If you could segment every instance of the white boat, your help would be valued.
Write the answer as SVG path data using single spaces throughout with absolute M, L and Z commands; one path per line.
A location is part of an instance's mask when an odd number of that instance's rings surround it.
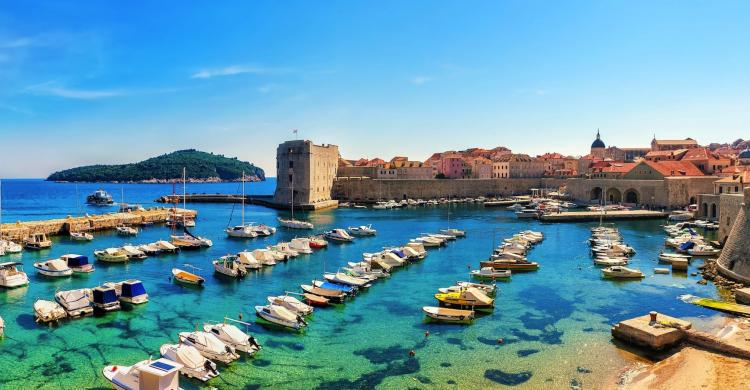
M 289 246 L 292 250 L 302 254 L 312 254 L 312 249 L 310 246 L 310 238 L 295 238 L 290 241 Z
M 466 235 L 465 231 L 453 228 L 449 228 L 447 229 L 443 229 L 439 231 L 443 234 L 450 235 L 454 237 L 465 237 Z
M 117 297 L 119 301 L 134 304 L 142 304 L 148 302 L 149 297 L 142 282 L 140 280 L 131 279 L 121 282 L 106 282 L 103 286 L 114 288 Z
M 60 291 L 55 294 L 55 299 L 63 308 L 69 317 L 77 317 L 92 314 L 94 309 L 91 305 L 91 289 L 77 289 L 75 290 Z
M 271 296 L 267 297 L 270 304 L 277 305 L 284 307 L 290 311 L 298 315 L 304 316 L 312 314 L 314 308 L 302 302 L 296 298 L 288 295 L 283 296 Z
M 20 253 L 23 250 L 23 246 L 16 243 L 12 241 L 1 239 L 0 240 L 0 252 L 4 252 L 6 254 Z
M 259 236 L 269 236 L 276 233 L 277 229 L 274 227 L 262 224 L 255 224 L 251 223 L 251 225 L 254 229 L 255 233 Z
M 116 290 L 113 286 L 105 284 L 97 287 L 91 290 L 91 300 L 94 308 L 100 311 L 105 312 L 120 310 L 121 306 Z
M 24 240 L 24 247 L 31 250 L 39 250 L 48 249 L 52 246 L 52 242 L 48 238 L 46 234 L 42 233 L 37 233 L 31 235 Z
M 327 239 L 339 242 L 351 242 L 354 238 L 348 233 L 343 229 L 333 229 L 324 233 L 324 237 Z
M 371 236 L 376 235 L 377 231 L 371 227 L 373 226 L 371 225 L 364 226 L 363 224 L 363 226 L 353 227 L 348 227 L 347 229 L 350 234 L 354 236 Z
M 66 317 L 67 315 L 66 311 L 57 303 L 53 301 L 41 300 L 37 300 L 33 305 L 34 313 L 35 311 L 36 322 L 41 322 L 45 323 L 59 320 Z
M 162 252 L 174 253 L 180 250 L 179 249 L 179 248 L 171 243 L 167 241 L 163 240 L 160 240 L 152 244 L 155 246 Z
M 694 256 L 718 256 L 721 252 L 721 250 L 711 247 L 713 246 L 702 244 L 698 244 L 692 248 L 687 251 L 689 255 Z
M 256 315 L 274 324 L 294 329 L 299 330 L 308 325 L 307 324 L 302 317 L 281 306 L 271 304 L 263 306 L 255 306 Z
M 626 267 L 622 266 L 612 266 L 602 270 L 603 276 L 606 278 L 643 278 L 645 275 L 639 270 Z
M 475 288 L 481 291 L 490 296 L 496 295 L 497 287 L 495 284 L 488 284 L 478 283 L 463 281 L 458 281 L 456 284 L 458 287 L 466 289 L 467 288 Z
M 204 331 L 211 333 L 218 338 L 224 343 L 234 348 L 238 351 L 252 355 L 254 354 L 262 348 L 256 339 L 252 336 L 247 334 L 234 325 L 225 322 L 223 323 L 205 323 L 203 326 Z M 240 322 L 242 321 L 230 320 L 248 325 L 248 323 Z
M 284 219 L 279 217 L 278 220 L 279 224 L 283 227 L 294 229 L 313 229 L 314 225 L 311 223 L 306 221 L 302 221 L 294 219 Z
M 138 234 L 138 230 L 135 228 L 128 226 L 121 225 L 116 227 L 116 230 L 119 235 L 126 236 L 134 236 Z
M 425 247 L 427 248 L 432 247 L 438 247 L 444 245 L 445 241 L 434 237 L 428 236 L 423 236 L 412 240 L 412 242 L 416 242 L 421 244 Z
M 37 272 L 43 275 L 53 277 L 63 277 L 72 275 L 73 271 L 67 264 L 67 262 L 61 259 L 53 259 L 42 262 L 32 263 Z
M 88 257 L 86 256 L 75 254 L 66 254 L 60 257 L 60 259 L 66 262 L 68 266 L 76 273 L 90 273 L 94 271 L 94 266 L 89 261 Z
M 241 224 L 233 227 L 228 227 L 225 231 L 228 236 L 234 238 L 254 238 L 258 237 L 258 233 L 255 231 L 255 227 L 251 224 L 245 224 L 245 175 L 243 170 L 242 175 L 242 184 L 241 207 Z M 230 219 L 231 222 L 231 216 Z
M 0 286 L 8 288 L 14 288 L 24 286 L 29 284 L 29 280 L 27 274 L 18 268 L 23 266 L 22 264 L 17 262 L 5 262 L 0 264 Z
M 261 264 L 265 266 L 272 266 L 276 264 L 276 257 L 270 250 L 266 249 L 256 249 L 252 251 L 252 256 Z
M 516 217 L 520 219 L 522 219 L 537 218 L 540 212 L 538 210 L 530 208 L 525 208 L 523 209 L 515 212 Z
M 106 248 L 108 249 L 95 251 L 94 252 L 95 257 L 100 261 L 112 263 L 116 263 L 127 262 L 128 258 L 127 254 L 123 252 L 121 248 Z
M 418 242 L 409 242 L 405 244 L 405 247 L 411 248 L 413 250 L 418 254 L 420 259 L 426 257 L 427 253 L 425 247 L 422 243 Z
M 252 252 L 243 251 L 237 254 L 237 261 L 246 269 L 258 269 L 262 268 L 262 264 L 255 258 Z
M 215 271 L 220 274 L 235 278 L 240 278 L 244 277 L 247 273 L 247 271 L 235 255 L 226 255 L 212 262 L 214 267 Z
M 667 253 L 663 252 L 659 254 L 659 258 L 660 262 L 671 263 L 671 261 L 675 259 L 682 260 L 688 260 L 688 261 L 693 257 L 689 255 L 688 255 L 673 253 Z
M 152 244 L 146 244 L 138 245 L 136 248 L 141 251 L 148 256 L 152 256 L 161 254 L 163 252 L 162 251 L 159 246 L 155 243 L 150 243 Z
M 129 260 L 142 260 L 147 258 L 147 254 L 136 247 L 132 245 L 126 245 L 120 248 L 122 252 L 126 255 Z
M 340 272 L 335 273 L 325 273 L 324 278 L 330 282 L 345 285 L 357 287 L 368 287 L 371 281 L 367 279 L 353 277 Z
M 379 261 L 384 263 L 392 267 L 396 267 L 405 265 L 407 261 L 405 261 L 390 251 L 383 251 L 376 253 L 364 253 L 363 256 L 364 260 L 369 261 Z
M 227 345 L 212 333 L 203 331 L 195 331 L 193 332 L 183 332 L 179 333 L 179 339 L 180 343 L 194 347 L 206 358 L 224 363 L 229 363 L 240 358 L 233 347 Z
M 69 235 L 72 240 L 77 241 L 91 241 L 95 238 L 92 234 L 84 232 L 70 232 Z
M 176 344 L 163 344 L 160 348 L 161 357 L 170 361 L 178 363 L 182 366 L 179 370 L 179 372 L 189 378 L 194 378 L 199 380 L 205 382 L 219 375 L 216 364 L 208 359 L 201 355 L 198 349 L 190 345 Z
M 207 247 L 211 247 L 213 244 L 212 240 L 191 234 L 187 229 L 184 229 L 184 235 L 171 235 L 171 243 L 175 246 L 182 248 L 190 249 L 194 249 Z
M 624 266 L 628 264 L 628 260 L 625 258 L 618 258 L 602 257 L 598 257 L 593 260 L 596 265 L 605 266 L 609 267 L 610 266 Z
M 458 323 L 463 322 L 471 322 L 474 318 L 475 314 L 473 310 L 465 310 L 437 307 L 426 306 L 421 309 L 427 316 L 437 321 Z
M 269 250 L 277 252 L 283 254 L 285 259 L 288 259 L 294 257 L 298 257 L 299 253 L 291 248 L 289 242 L 279 242 L 276 244 L 268 247 Z
M 137 363 L 131 366 L 111 365 L 103 367 L 103 375 L 111 384 L 115 389 L 122 390 L 182 390 L 179 386 L 179 373 L 182 365 L 178 363 L 162 358 L 154 361 L 149 359 Z
M 482 279 L 505 279 L 511 277 L 511 270 L 503 270 L 495 269 L 492 267 L 483 267 L 479 270 L 473 270 L 470 272 L 471 276 Z

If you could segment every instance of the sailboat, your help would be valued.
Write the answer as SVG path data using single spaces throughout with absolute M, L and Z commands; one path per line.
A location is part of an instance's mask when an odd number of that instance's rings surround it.
M 85 232 L 76 232 L 70 231 L 69 234 L 70 238 L 74 241 L 91 241 L 95 238 L 92 234 Z M 75 187 L 76 191 L 76 207 L 79 215 L 82 215 L 79 200 L 78 186 L 77 183 Z
M 242 186 L 241 209 L 241 224 L 233 227 L 228 227 L 225 231 L 228 236 L 234 238 L 253 238 L 258 237 L 258 233 L 256 232 L 256 228 L 250 224 L 245 225 L 245 174 L 243 170 L 242 175 Z
M 179 248 L 186 249 L 195 249 L 207 247 L 211 247 L 214 243 L 209 239 L 198 236 L 196 236 L 189 232 L 185 226 L 183 226 L 184 235 L 179 235 L 173 234 L 171 237 L 171 243 Z M 183 168 L 183 208 L 186 201 L 185 196 L 186 168 Z M 175 198 L 175 206 L 173 206 L 173 220 L 176 220 L 176 207 L 178 200 Z
M 278 221 L 281 226 L 293 229 L 313 229 L 314 225 L 311 223 L 306 221 L 302 221 L 294 219 L 294 182 L 293 171 L 290 170 L 292 178 L 291 183 L 291 219 L 284 219 L 278 216 Z

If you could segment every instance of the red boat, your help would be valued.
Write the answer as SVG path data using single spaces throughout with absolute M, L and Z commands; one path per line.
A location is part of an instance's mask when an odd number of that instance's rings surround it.
M 317 249 L 325 248 L 328 244 L 326 240 L 319 236 L 312 236 L 310 237 L 309 238 L 309 244 L 310 248 Z
M 308 305 L 321 307 L 328 306 L 329 302 L 329 299 L 314 294 L 308 293 L 304 293 L 303 295 Z

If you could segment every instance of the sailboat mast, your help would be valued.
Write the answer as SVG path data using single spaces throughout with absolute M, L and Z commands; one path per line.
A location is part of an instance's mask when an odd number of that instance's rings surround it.
M 0 241 L 2 238 L 2 182 L 0 179 Z
M 242 206 L 242 226 L 245 226 L 245 174 L 243 170 L 242 172 L 242 200 L 241 198 Z
M 291 175 L 291 219 L 294 220 L 294 180 L 293 169 L 290 169 Z
M 187 168 L 183 167 L 183 209 L 186 210 L 186 169 Z

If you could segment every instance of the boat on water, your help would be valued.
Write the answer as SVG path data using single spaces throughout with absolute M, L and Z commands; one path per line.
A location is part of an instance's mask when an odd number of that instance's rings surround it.
M 322 305 L 327 305 L 328 301 L 334 301 L 340 303 L 344 301 L 347 295 L 346 293 L 340 290 L 322 288 L 311 285 L 300 285 L 301 289 L 305 292 L 306 299 L 311 299 L 310 295 L 324 298 L 327 301 L 324 303 L 319 300 L 312 298 L 312 302 L 318 303 Z M 307 302 L 311 304 L 313 303 Z
M 64 277 L 69 276 L 73 274 L 73 270 L 68 266 L 67 262 L 63 260 L 58 258 L 40 262 L 33 263 L 34 268 L 36 269 L 39 274 L 51 277 Z
M 88 257 L 83 255 L 73 254 L 66 254 L 60 257 L 60 259 L 66 262 L 69 268 L 71 268 L 74 273 L 90 273 L 94 271 L 94 266 L 89 261 Z
M 266 249 L 256 249 L 252 251 L 252 256 L 261 264 L 265 266 L 272 266 L 276 264 L 276 257 L 270 250 Z
M 687 250 L 687 253 L 692 256 L 718 256 L 721 252 L 721 250 L 715 248 L 709 245 L 702 244 L 698 244 Z
M 116 231 L 118 235 L 125 236 L 134 236 L 138 234 L 138 229 L 128 226 L 121 225 L 116 227 Z
M 5 262 L 0 264 L 0 286 L 8 288 L 14 288 L 29 285 L 29 280 L 27 274 L 19 269 L 23 265 L 18 262 Z
M 228 364 L 240 357 L 236 352 L 235 348 L 228 345 L 223 342 L 211 332 L 201 331 L 195 331 L 191 332 L 179 332 L 179 340 L 181 344 L 193 346 L 206 358 Z
M 490 297 L 495 296 L 497 291 L 497 286 L 494 284 L 487 284 L 477 283 L 462 281 L 458 281 L 455 286 L 451 286 L 446 288 L 439 288 L 438 291 L 442 293 L 457 292 L 463 289 L 466 289 L 471 287 L 477 289 L 481 291 Z
M 263 266 L 260 261 L 256 259 L 252 252 L 243 251 L 238 253 L 237 253 L 236 257 L 238 262 L 247 270 L 254 269 L 259 269 Z
M 353 277 L 341 272 L 334 273 L 325 273 L 324 278 L 328 281 L 332 283 L 348 286 L 352 286 L 358 288 L 364 288 L 369 287 L 372 281 L 368 279 Z
M 321 249 L 327 247 L 328 243 L 322 236 L 310 236 L 309 238 L 308 236 L 309 242 L 309 246 L 313 249 Z
M 516 217 L 520 219 L 529 219 L 536 218 L 540 215 L 540 211 L 536 209 L 532 208 L 525 208 L 515 212 Z
M 481 279 L 507 279 L 511 277 L 511 271 L 507 269 L 496 269 L 492 267 L 483 267 L 479 270 L 473 270 L 470 272 L 471 276 Z
M 100 189 L 87 196 L 86 201 L 87 204 L 98 206 L 106 206 L 113 205 L 114 203 L 113 197 L 105 191 Z
M 95 256 L 99 261 L 111 263 L 120 263 L 128 261 L 128 257 L 126 253 L 120 248 L 106 248 L 108 249 L 94 251 Z
M 465 323 L 473 321 L 475 312 L 472 310 L 464 310 L 438 307 L 424 306 L 422 309 L 425 314 L 430 318 L 439 322 L 458 323 Z
M 469 287 L 458 292 L 440 293 L 435 294 L 435 297 L 443 307 L 456 307 L 461 309 L 468 308 L 474 310 L 483 311 L 494 310 L 494 300 L 478 289 Z
M 69 317 L 78 317 L 88 315 L 93 313 L 94 309 L 91 304 L 91 300 L 92 298 L 90 289 L 77 289 L 73 290 L 61 291 L 55 293 L 55 299 L 63 308 Z
M 205 279 L 195 274 L 191 273 L 187 271 L 176 268 L 173 268 L 172 271 L 173 279 L 177 282 L 183 284 L 199 286 L 203 286 Z
M 465 231 L 454 228 L 449 228 L 447 229 L 442 229 L 441 228 L 440 233 L 458 238 L 462 238 L 466 236 L 466 235 Z
M 513 205 L 507 207 L 508 210 L 519 211 L 523 210 L 525 207 L 522 205 L 518 203 L 514 203 Z
M 336 242 L 352 242 L 354 238 L 348 233 L 343 229 L 333 229 L 324 233 L 324 237 L 329 240 Z
M 255 306 L 256 315 L 271 323 L 284 327 L 299 330 L 307 326 L 307 324 L 301 316 L 292 312 L 284 307 L 273 304 L 262 306 Z
M 351 226 L 347 228 L 348 231 L 351 235 L 356 236 L 372 236 L 376 235 L 377 231 L 373 229 L 371 223 L 370 225 L 353 227 Z
M 280 217 L 277 219 L 280 225 L 280 226 L 292 229 L 313 229 L 314 225 L 310 222 L 293 219 L 284 219 Z
M 108 282 L 103 285 L 114 288 L 117 296 L 120 301 L 132 304 L 142 304 L 148 302 L 149 297 L 142 282 L 140 280 L 131 279 L 121 282 Z
M 0 256 L 7 254 L 13 254 L 22 252 L 23 246 L 16 243 L 8 240 L 0 239 Z
M 270 304 L 281 306 L 298 315 L 305 316 L 309 315 L 313 313 L 313 307 L 302 302 L 294 296 L 286 295 L 281 296 L 270 296 L 266 298 Z
M 95 238 L 92 234 L 84 232 L 71 232 L 70 231 L 69 236 L 73 241 L 91 241 Z
M 299 256 L 298 252 L 292 249 L 289 242 L 279 242 L 276 244 L 268 247 L 269 250 L 283 254 L 283 260 L 287 260 L 290 258 Z
M 219 375 L 216 364 L 203 356 L 194 346 L 181 344 L 163 344 L 160 348 L 160 353 L 163 358 L 181 365 L 179 372 L 189 378 L 194 378 L 199 380 L 205 382 Z
M 171 243 L 167 241 L 163 240 L 159 240 L 152 244 L 155 246 L 159 249 L 160 252 L 173 253 L 175 253 L 179 251 L 179 247 L 174 245 Z
M 102 371 L 104 376 L 116 390 L 181 390 L 179 383 L 179 375 L 182 364 L 162 358 L 155 360 L 150 359 L 141 361 L 131 366 L 113 365 L 105 366 Z
M 615 279 L 620 278 L 642 278 L 646 276 L 639 270 L 626 267 L 622 266 L 612 266 L 607 268 L 602 269 L 603 276 L 606 278 L 611 278 Z
M 422 259 L 426 257 L 427 253 L 425 247 L 422 243 L 416 242 L 409 242 L 405 244 L 405 248 L 409 248 L 415 252 L 417 253 L 419 259 Z
M 244 277 L 247 273 L 247 271 L 240 261 L 236 255 L 226 255 L 212 262 L 214 269 L 216 273 L 235 278 L 240 278 Z
M 132 245 L 126 245 L 120 248 L 123 253 L 127 256 L 128 260 L 143 260 L 147 258 L 146 253 L 136 247 Z
M 670 262 L 675 259 L 682 260 L 688 260 L 688 261 L 693 257 L 689 255 L 688 255 L 673 253 L 669 253 L 663 252 L 659 254 L 659 258 L 660 262 L 668 263 L 672 263 Z
M 92 290 L 92 303 L 95 309 L 104 312 L 120 310 L 121 306 L 115 289 L 113 286 L 104 284 L 104 285 L 96 287 Z
M 491 267 L 497 270 L 511 270 L 515 272 L 523 272 L 534 271 L 538 270 L 539 266 L 538 262 L 531 262 L 527 260 L 498 259 L 498 260 L 483 261 L 479 263 L 481 268 L 487 267 Z
M 153 243 L 149 244 L 142 244 L 135 247 L 142 252 L 147 256 L 153 256 L 160 255 L 163 251 L 155 244 L 157 243 Z
M 608 266 L 606 267 L 615 266 L 624 266 L 628 264 L 627 258 L 621 257 L 620 258 L 614 257 L 597 257 L 593 260 L 595 264 L 601 266 Z
M 259 237 L 257 233 L 254 226 L 250 225 L 238 225 L 226 228 L 225 231 L 228 237 L 235 238 L 254 238 Z
M 669 214 L 668 219 L 670 221 L 688 221 L 694 218 L 693 212 L 690 211 L 678 210 Z
M 1 316 L 0 318 L 0 339 L 4 338 L 5 323 L 3 318 Z
M 264 224 L 256 224 L 252 223 L 250 224 L 254 229 L 255 233 L 260 237 L 270 236 L 271 235 L 276 233 L 277 229 L 274 227 L 269 226 Z
M 248 326 L 251 324 L 244 322 L 225 318 L 225 322 L 219 323 L 204 323 L 203 327 L 204 331 L 212 334 L 224 343 L 238 351 L 251 355 L 252 355 L 259 351 L 262 347 L 254 337 L 244 332 L 234 325 L 226 322 L 227 321 L 232 321 L 244 324 Z
M 184 234 L 180 235 L 171 235 L 171 242 L 174 246 L 185 249 L 196 249 L 210 247 L 213 245 L 213 242 L 209 239 L 194 235 L 185 228 L 183 230 Z
M 42 233 L 35 233 L 27 237 L 23 242 L 26 249 L 35 250 L 39 250 L 48 249 L 52 247 L 52 242 L 48 238 L 46 234 Z
M 329 305 L 330 301 L 328 298 L 310 293 L 303 293 L 302 295 L 304 298 L 306 303 L 311 306 L 320 307 L 325 307 Z
M 45 323 L 57 321 L 68 316 L 64 308 L 57 303 L 57 302 L 45 300 L 38 300 L 33 304 L 33 308 L 35 313 L 35 321 Z
M 354 295 L 359 289 L 355 286 L 347 285 L 325 281 L 313 280 L 312 285 L 318 287 L 326 289 L 337 290 L 341 291 L 348 295 Z
M 289 248 L 300 254 L 310 254 L 313 252 L 311 247 L 309 238 L 293 238 L 289 243 Z

